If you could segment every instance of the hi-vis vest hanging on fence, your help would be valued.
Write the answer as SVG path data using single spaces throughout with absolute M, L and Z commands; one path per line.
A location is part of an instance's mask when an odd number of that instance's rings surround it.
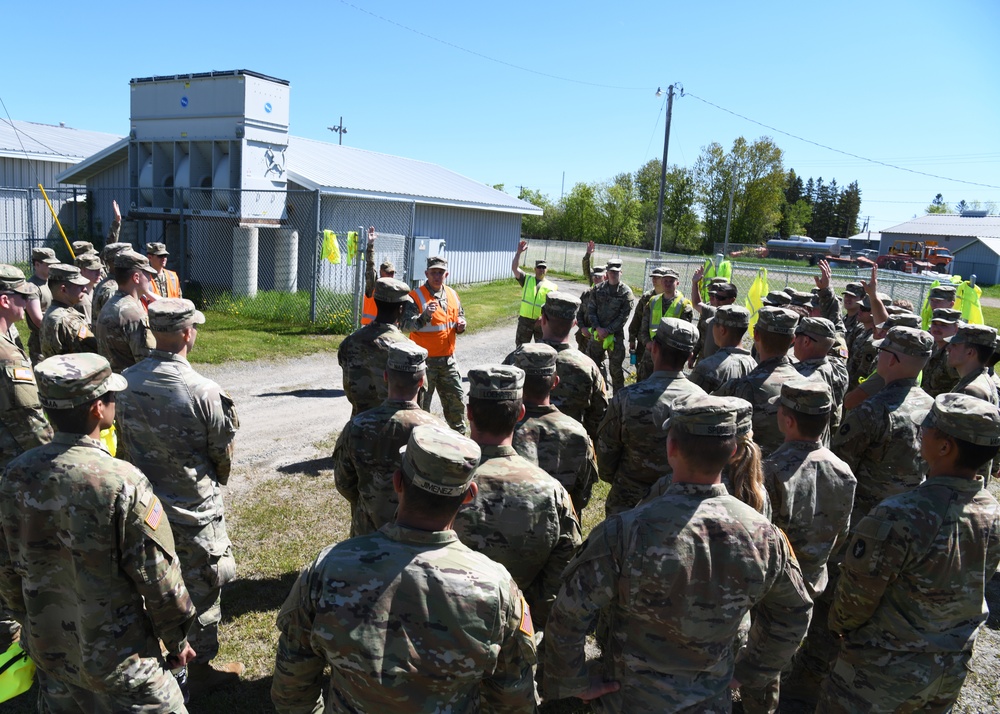
M 751 313 L 748 333 L 752 338 L 754 328 L 759 316 L 759 311 L 763 304 L 762 300 L 769 292 L 767 269 L 761 268 L 751 287 L 745 302 L 745 306 Z
M 700 282 L 699 288 L 702 295 L 702 302 L 709 302 L 708 288 L 713 278 L 722 277 L 731 283 L 732 269 L 731 261 L 724 259 L 717 268 L 711 258 L 705 262 L 703 277 Z
M 411 340 L 428 351 L 428 357 L 446 357 L 454 354 L 457 336 L 456 328 L 458 324 L 460 312 L 460 303 L 457 293 L 448 286 L 442 286 L 445 293 L 444 304 L 439 303 L 438 309 L 432 313 L 430 322 L 417 330 L 412 331 L 409 336 Z M 423 312 L 428 302 L 435 299 L 426 286 L 422 285 L 408 294 L 418 306 L 418 312 Z
M 690 301 L 686 299 L 680 291 L 676 291 L 674 299 L 664 312 L 663 306 L 663 295 L 655 295 L 651 302 L 651 316 L 649 333 L 651 340 L 655 338 L 656 332 L 662 318 L 665 317 L 680 319 L 686 306 L 690 304 Z
M 547 279 L 543 279 L 536 287 L 536 280 L 534 276 L 526 276 L 522 292 L 519 316 L 536 320 L 540 317 L 542 307 L 545 302 L 547 294 L 552 291 L 556 290 L 556 285 Z

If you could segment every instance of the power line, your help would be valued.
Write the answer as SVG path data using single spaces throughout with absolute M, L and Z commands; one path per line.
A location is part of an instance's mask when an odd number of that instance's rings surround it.
M 5 103 L 0 96 L 0 105 L 2 105 L 7 118 L 8 123 L 14 131 L 26 159 L 31 164 L 30 158 L 21 138 L 22 131 L 21 133 L 15 125 L 5 104 Z M 36 183 L 40 185 L 40 183 L 37 171 L 33 165 L 32 170 Z M 32 139 L 32 140 L 48 149 L 54 153 L 60 153 L 49 147 L 39 141 Z M 33 138 L 29 136 L 28 138 Z

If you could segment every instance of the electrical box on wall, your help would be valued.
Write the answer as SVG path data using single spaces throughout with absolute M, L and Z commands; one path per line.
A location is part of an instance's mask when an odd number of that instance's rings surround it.
M 413 240 L 410 282 L 414 284 L 421 282 L 425 279 L 426 261 L 432 257 L 445 257 L 446 241 L 442 239 L 431 238 L 424 236 L 414 236 Z

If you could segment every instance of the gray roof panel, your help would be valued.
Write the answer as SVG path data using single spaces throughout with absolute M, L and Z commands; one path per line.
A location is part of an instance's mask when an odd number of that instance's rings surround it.
M 928 214 L 881 231 L 883 235 L 894 234 L 910 234 L 915 235 L 984 238 L 1000 238 L 1000 216 L 971 217 L 954 214 Z
M 111 134 L 16 120 L 12 122 L 4 118 L 0 118 L 0 157 L 21 158 L 62 163 L 77 163 L 119 141 L 122 137 Z

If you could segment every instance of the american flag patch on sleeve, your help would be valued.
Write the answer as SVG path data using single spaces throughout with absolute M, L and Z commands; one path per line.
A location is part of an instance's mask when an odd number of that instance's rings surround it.
M 156 530 L 163 516 L 163 510 L 162 505 L 158 498 L 154 497 L 153 501 L 145 518 L 144 521 L 151 529 Z

